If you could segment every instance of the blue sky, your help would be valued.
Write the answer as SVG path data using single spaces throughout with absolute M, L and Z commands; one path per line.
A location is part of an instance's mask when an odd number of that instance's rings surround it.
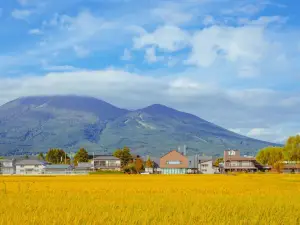
M 71 94 L 89 95 L 100 98 L 121 107 L 133 109 L 156 103 L 165 104 L 174 108 L 195 114 L 205 119 L 242 134 L 269 141 L 282 142 L 290 135 L 300 133 L 300 16 L 298 12 L 300 5 L 299 1 L 229 0 L 151 0 L 8 0 L 0 2 L 0 104 L 21 96 L 36 95 Z

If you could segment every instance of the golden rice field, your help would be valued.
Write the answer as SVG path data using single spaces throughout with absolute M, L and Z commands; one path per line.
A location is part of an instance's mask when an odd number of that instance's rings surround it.
M 171 176 L 155 175 L 106 175 L 39 177 L 0 177 L 0 224 L 76 224 L 134 225 L 153 224 L 171 225 L 212 224 L 241 224 L 245 225 L 264 224 L 282 224 L 287 225 L 300 224 L 300 176 L 294 175 L 245 175 L 236 176 L 216 175 L 175 175 Z

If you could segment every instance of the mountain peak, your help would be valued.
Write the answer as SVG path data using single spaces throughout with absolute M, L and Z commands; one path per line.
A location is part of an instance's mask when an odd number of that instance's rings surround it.
M 154 104 L 139 110 L 140 111 L 153 115 L 163 115 L 169 117 L 189 118 L 194 118 L 201 119 L 202 121 L 202 119 L 198 117 L 191 114 L 176 110 L 167 106 L 160 104 Z
M 93 97 L 72 95 L 53 95 L 51 96 L 33 96 L 21 97 L 13 101 L 6 104 L 6 106 L 21 107 L 41 107 L 41 106 L 45 107 L 49 107 L 57 109 L 62 109 L 74 111 L 80 111 L 92 113 L 97 116 L 101 119 L 105 120 L 115 118 L 124 114 L 128 112 L 128 110 L 118 108 L 102 100 Z

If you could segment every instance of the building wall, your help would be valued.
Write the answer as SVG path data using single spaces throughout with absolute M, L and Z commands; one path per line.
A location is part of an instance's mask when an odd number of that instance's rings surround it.
M 10 168 L 6 167 L 2 167 L 0 173 L 0 174 L 7 175 L 14 174 L 15 173 L 15 169 L 12 167 Z
M 44 172 L 46 174 L 68 174 L 72 173 L 72 170 L 66 169 L 45 169 Z
M 5 174 L 9 175 L 10 174 L 14 174 L 15 172 L 15 161 L 13 160 L 9 161 L 1 161 L 0 164 L 0 174 L 4 174 L 5 176 Z
M 213 162 L 212 160 L 210 161 L 202 162 L 198 164 L 198 168 L 201 173 L 206 174 L 213 174 L 218 171 L 217 170 L 213 165 Z
M 255 167 L 255 166 L 253 162 L 254 161 L 229 161 L 231 162 L 226 162 L 226 167 L 247 167 L 245 168 L 250 167 Z
M 16 174 L 42 174 L 44 171 L 45 166 L 43 165 L 17 165 L 16 168 Z
M 161 168 L 161 174 L 187 174 L 188 169 L 186 168 Z
M 120 160 L 108 160 L 94 159 L 96 160 L 92 161 L 92 165 L 96 166 L 95 167 L 95 168 L 106 169 L 113 169 L 120 170 L 121 164 Z
M 160 167 L 161 169 L 165 168 L 174 169 L 187 169 L 189 164 L 188 163 L 188 158 L 180 153 L 174 150 L 172 151 L 160 158 Z M 167 170 L 165 171 L 170 171 L 168 170 Z M 162 172 L 163 174 L 163 169 Z

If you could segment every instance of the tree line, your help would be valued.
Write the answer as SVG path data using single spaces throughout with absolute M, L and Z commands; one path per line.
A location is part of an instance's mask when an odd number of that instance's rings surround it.
M 117 149 L 113 154 L 116 158 L 120 159 L 120 164 L 121 170 L 127 173 L 134 174 L 142 172 L 146 168 L 153 168 L 154 164 L 150 157 L 144 162 L 142 158 L 138 155 L 133 155 L 128 147 L 124 147 L 123 149 Z M 64 150 L 56 148 L 52 148 L 44 155 L 43 153 L 39 153 L 38 158 L 40 160 L 44 160 L 50 163 L 55 164 L 74 164 L 75 166 L 79 163 L 85 162 L 89 162 L 89 157 L 88 153 L 85 148 L 80 148 L 75 155 L 72 161 L 70 157 Z
M 80 148 L 77 152 L 74 157 L 73 162 L 71 162 L 71 159 L 65 151 L 61 149 L 57 149 L 53 148 L 54 149 L 49 149 L 45 156 L 43 153 L 39 153 L 38 158 L 40 160 L 44 160 L 50 163 L 57 164 L 69 164 L 73 163 L 75 165 L 79 165 L 77 164 L 83 162 L 87 162 L 89 161 L 89 157 L 88 153 L 84 148 Z
M 256 157 L 256 160 L 263 165 L 268 165 L 273 167 L 276 171 L 280 172 L 283 168 L 284 164 L 282 163 L 285 161 L 288 163 L 293 163 L 298 164 L 300 161 L 300 135 L 296 135 L 296 136 L 289 137 L 284 146 L 283 147 L 271 146 L 261 149 L 258 153 Z

